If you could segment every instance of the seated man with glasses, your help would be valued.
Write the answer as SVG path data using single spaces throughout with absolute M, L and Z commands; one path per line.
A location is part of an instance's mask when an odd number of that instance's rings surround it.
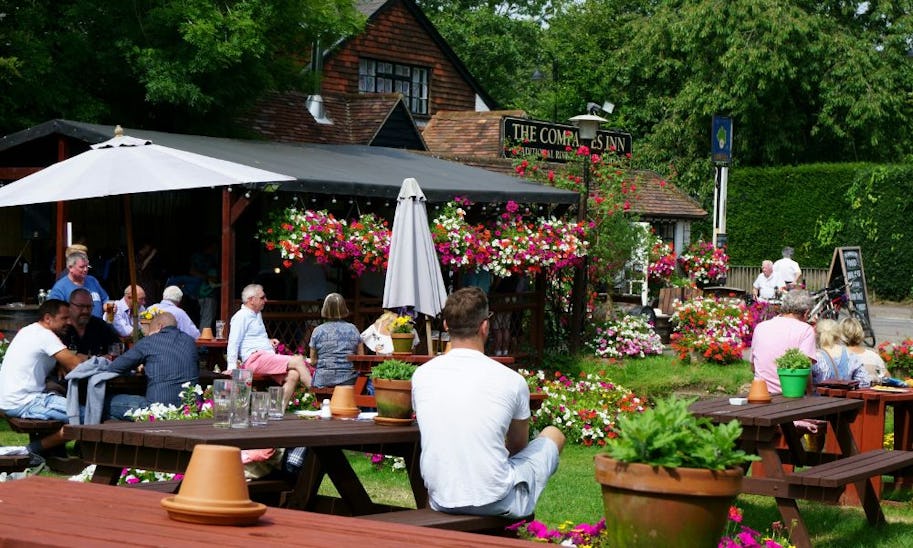
M 478 287 L 466 287 L 448 296 L 442 315 L 450 336 L 451 350 L 419 367 L 412 379 L 414 407 L 421 435 L 421 472 L 428 491 L 430 508 L 443 512 L 523 518 L 534 512 L 536 503 L 548 480 L 556 470 L 566 437 L 556 427 L 548 426 L 533 440 L 529 441 L 529 390 L 525 379 L 518 373 L 484 355 L 483 351 L 491 329 L 487 296 Z
M 66 260 L 67 274 L 58 279 L 48 294 L 48 299 L 57 299 L 66 302 L 74 289 L 79 288 L 85 288 L 90 294 L 93 306 L 90 314 L 100 319 L 103 318 L 103 304 L 110 299 L 108 295 L 94 276 L 88 274 L 89 270 L 89 258 L 84 252 L 74 252 L 67 255 Z

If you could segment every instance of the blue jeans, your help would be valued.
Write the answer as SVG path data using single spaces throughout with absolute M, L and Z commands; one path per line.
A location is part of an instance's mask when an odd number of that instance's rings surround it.
M 126 412 L 135 409 L 144 408 L 150 406 L 145 397 L 137 395 L 127 394 L 116 394 L 111 396 L 106 396 L 103 414 L 103 420 L 109 418 L 119 420 L 123 420 L 132 421 L 133 419 L 126 416 Z
M 67 404 L 66 398 L 54 393 L 39 393 L 31 401 L 24 405 L 14 409 L 4 410 L 5 414 L 12 417 L 27 419 L 34 419 L 68 421 Z M 82 406 L 80 412 L 81 416 L 83 412 Z

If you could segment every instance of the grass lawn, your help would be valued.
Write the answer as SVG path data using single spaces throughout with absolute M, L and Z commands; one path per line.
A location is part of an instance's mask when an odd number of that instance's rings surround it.
M 657 357 L 640 360 L 630 360 L 617 364 L 590 359 L 582 360 L 573 368 L 588 372 L 603 371 L 615 382 L 651 400 L 673 393 L 688 395 L 717 395 L 734 394 L 751 380 L 749 365 L 744 362 L 726 366 L 704 365 L 685 365 L 670 357 Z M 799 503 L 814 544 L 831 548 L 852 547 L 913 547 L 913 503 L 908 495 L 904 495 L 901 502 L 888 501 L 881 504 L 889 524 L 879 528 L 869 527 L 861 508 L 831 506 L 803 501 Z M 537 507 L 537 518 L 553 528 L 566 521 L 595 523 L 603 516 L 600 489 L 594 478 L 593 457 L 600 449 L 568 445 L 563 453 L 559 470 L 549 483 Z M 349 458 L 375 502 L 407 506 L 414 505 L 405 473 L 392 471 L 388 463 L 382 470 L 376 470 L 364 454 L 351 452 Z M 762 532 L 780 518 L 773 498 L 743 495 L 736 502 L 744 510 L 744 524 Z M 25 436 L 10 432 L 5 423 L 0 428 L 0 442 L 4 445 L 20 445 L 25 443 Z M 327 480 L 321 487 L 321 494 L 332 495 L 336 492 Z

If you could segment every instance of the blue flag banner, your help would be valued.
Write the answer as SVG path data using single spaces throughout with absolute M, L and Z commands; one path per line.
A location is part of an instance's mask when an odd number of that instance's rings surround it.
M 713 162 L 719 164 L 729 164 L 731 161 L 732 139 L 732 120 L 730 117 L 715 115 L 712 120 L 711 139 L 711 153 Z

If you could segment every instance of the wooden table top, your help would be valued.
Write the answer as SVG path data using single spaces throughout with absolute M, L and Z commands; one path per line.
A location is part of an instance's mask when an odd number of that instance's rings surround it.
M 380 426 L 371 421 L 303 419 L 292 415 L 287 415 L 282 421 L 270 421 L 266 426 L 241 429 L 214 428 L 211 419 L 180 421 L 126 422 L 110 422 L 97 425 L 65 426 L 64 437 L 68 439 L 124 445 L 190 451 L 198 444 L 221 444 L 247 449 L 270 447 L 297 447 L 301 446 L 322 447 L 369 444 L 415 443 L 420 439 L 417 425 L 399 426 Z
M 144 490 L 69 481 L 43 477 L 32 477 L 23 480 L 0 483 L 0 534 L 1 544 L 56 546 L 118 547 L 123 546 L 244 546 L 308 546 L 321 547 L 369 545 L 375 548 L 396 547 L 469 546 L 529 546 L 528 541 L 382 522 L 270 507 L 256 525 L 246 527 L 201 525 L 171 520 L 160 504 L 163 494 Z
M 902 402 L 913 401 L 913 388 L 899 389 L 903 391 L 887 391 L 870 388 L 850 390 L 835 388 L 818 387 L 817 390 L 820 394 L 832 397 L 839 397 L 866 400 L 879 400 L 887 402 Z
M 197 338 L 196 341 L 196 346 L 200 347 L 215 348 L 227 348 L 227 339 L 224 338 L 220 339 L 212 338 L 214 339 L 201 339 Z
M 696 402 L 690 407 L 691 412 L 700 416 L 705 416 L 717 421 L 737 420 L 744 426 L 770 427 L 785 423 L 803 419 L 817 419 L 843 413 L 856 413 L 862 406 L 862 401 L 856 400 L 820 396 L 814 397 L 788 398 L 778 395 L 772 397 L 772 403 L 761 404 L 731 405 L 727 397 L 710 399 Z

